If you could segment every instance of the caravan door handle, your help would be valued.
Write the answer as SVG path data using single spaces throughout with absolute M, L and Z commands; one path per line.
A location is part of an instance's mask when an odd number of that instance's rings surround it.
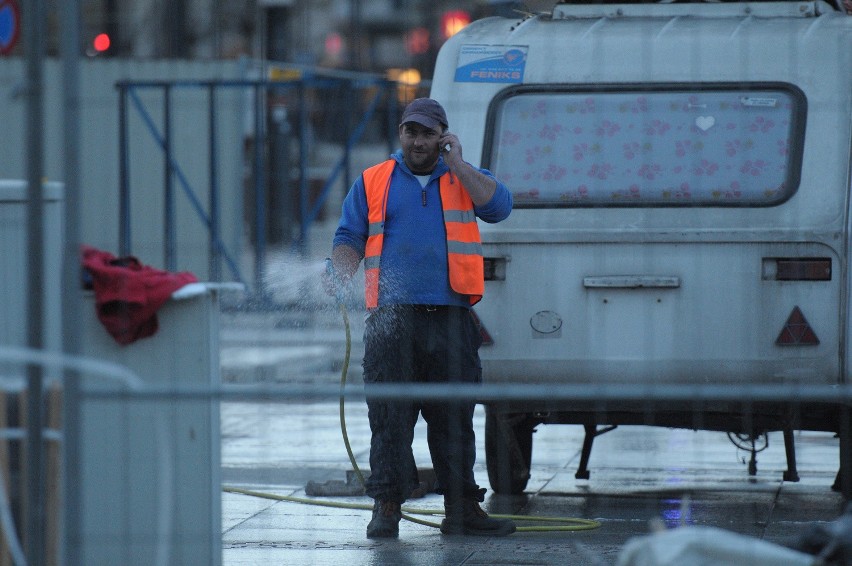
M 610 289 L 623 288 L 627 289 L 646 288 L 676 288 L 680 287 L 680 278 L 676 276 L 636 275 L 614 275 L 612 276 L 589 276 L 583 278 L 583 286 L 586 288 L 597 288 Z

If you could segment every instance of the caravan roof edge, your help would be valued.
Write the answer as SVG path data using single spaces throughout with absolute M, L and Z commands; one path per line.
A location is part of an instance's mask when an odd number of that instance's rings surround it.
M 551 17 L 555 20 L 566 19 L 644 17 L 658 18 L 663 17 L 709 17 L 713 18 L 728 17 L 770 17 L 809 18 L 836 11 L 830 4 L 821 0 L 809 1 L 735 2 L 727 3 L 713 2 L 691 3 L 669 3 L 577 4 L 558 4 L 554 6 Z

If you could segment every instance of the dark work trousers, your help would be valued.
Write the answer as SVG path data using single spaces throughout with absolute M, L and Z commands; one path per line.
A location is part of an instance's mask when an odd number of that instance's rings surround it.
M 371 433 L 370 462 L 371 474 L 366 483 L 366 494 L 375 499 L 403 503 L 418 484 L 412 445 L 415 425 L 421 413 L 427 425 L 427 440 L 437 481 L 436 490 L 450 500 L 469 498 L 482 502 L 485 490 L 476 485 L 473 472 L 476 452 L 473 418 L 475 403 L 464 401 L 423 401 L 416 399 L 392 400 L 370 399 L 370 385 L 381 383 L 481 383 L 481 367 L 478 351 L 482 339 L 471 312 L 463 307 L 407 305 L 381 306 L 371 312 L 366 321 L 365 336 L 364 379 Z

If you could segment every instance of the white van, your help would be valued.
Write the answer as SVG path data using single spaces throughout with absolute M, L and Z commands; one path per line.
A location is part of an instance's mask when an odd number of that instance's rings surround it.
M 850 154 L 852 150 L 852 17 L 825 1 L 823 2 L 556 4 L 549 14 L 477 20 L 446 42 L 439 54 L 430 95 L 445 105 L 452 128 L 463 142 L 465 158 L 492 171 L 512 189 L 516 207 L 506 222 L 481 226 L 487 270 L 486 296 L 474 309 L 493 342 L 481 348 L 485 383 L 604 384 L 836 384 L 849 382 Z M 534 427 L 544 423 L 585 424 L 587 436 L 577 476 L 586 477 L 593 436 L 615 424 L 645 424 L 732 432 L 751 440 L 768 431 L 784 431 L 788 452 L 786 479 L 796 481 L 793 430 L 836 431 L 848 447 L 837 405 L 783 403 L 721 403 L 705 405 L 699 415 L 686 403 L 556 403 L 545 400 L 486 404 L 486 457 L 491 487 L 501 493 L 521 493 L 528 482 Z M 840 448 L 844 465 L 852 456 Z

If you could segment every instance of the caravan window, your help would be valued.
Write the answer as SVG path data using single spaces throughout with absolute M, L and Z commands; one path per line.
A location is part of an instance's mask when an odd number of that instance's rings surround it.
M 781 203 L 796 191 L 799 180 L 805 110 L 805 96 L 792 85 L 707 86 L 628 89 L 621 87 L 591 90 L 523 86 L 505 91 L 491 104 L 483 163 L 510 187 L 517 207 L 596 206 L 766 206 Z

